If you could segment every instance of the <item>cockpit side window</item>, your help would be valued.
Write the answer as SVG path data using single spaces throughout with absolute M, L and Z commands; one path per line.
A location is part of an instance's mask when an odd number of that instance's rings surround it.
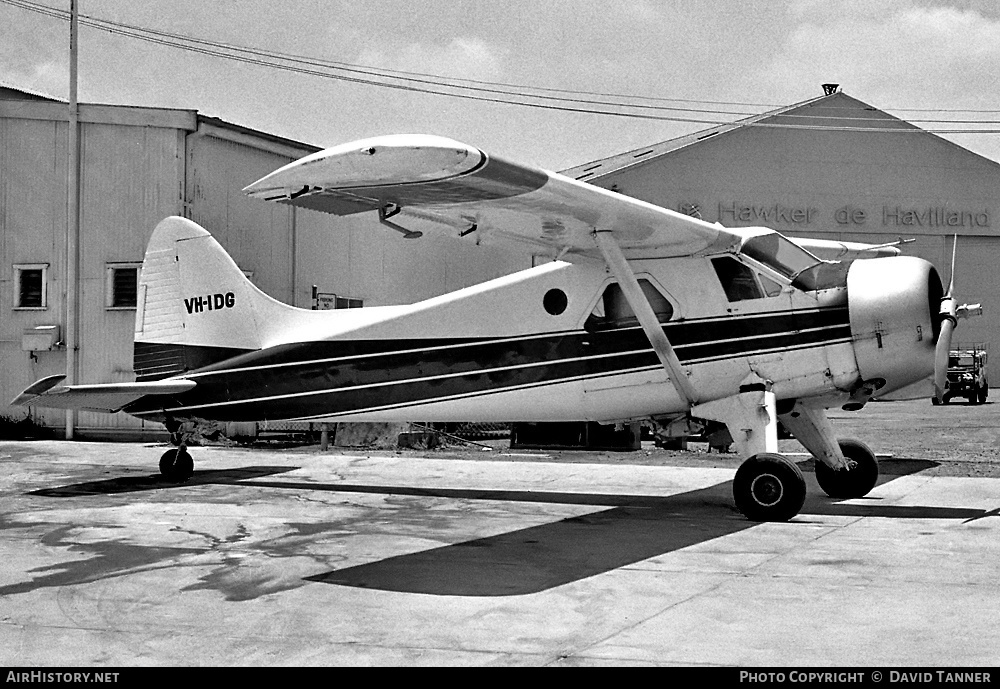
M 802 272 L 823 262 L 821 260 L 784 236 L 775 232 L 750 238 L 743 245 L 740 252 L 772 268 L 781 274 L 789 278 L 793 278 Z
M 765 296 L 751 269 L 731 256 L 723 256 L 712 259 L 712 264 L 727 297 L 730 302 L 761 298 Z
M 761 273 L 758 273 L 758 277 L 767 297 L 772 297 L 780 295 L 783 289 L 780 283 Z
M 588 318 L 585 324 L 586 330 L 603 330 L 635 326 L 639 322 L 618 283 L 611 283 L 606 287 L 593 312 Z M 638 282 L 658 319 L 662 323 L 669 321 L 673 314 L 673 307 L 664 295 L 646 279 L 639 279 Z

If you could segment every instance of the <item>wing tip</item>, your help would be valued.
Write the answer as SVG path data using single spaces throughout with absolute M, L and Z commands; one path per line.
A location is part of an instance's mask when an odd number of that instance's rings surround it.
M 11 401 L 11 406 L 27 406 L 28 402 L 36 398 L 49 391 L 60 383 L 66 378 L 66 374 L 57 374 L 45 377 L 30 385 Z

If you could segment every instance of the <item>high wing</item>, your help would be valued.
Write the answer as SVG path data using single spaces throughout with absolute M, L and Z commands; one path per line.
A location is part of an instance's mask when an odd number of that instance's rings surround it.
M 251 196 L 344 216 L 375 209 L 385 224 L 412 237 L 425 230 L 444 232 L 473 241 L 509 241 L 540 250 L 567 261 L 601 257 L 594 231 L 610 231 L 626 258 L 687 256 L 738 248 L 743 236 L 726 228 L 535 167 L 513 163 L 451 139 L 420 135 L 394 135 L 361 140 L 321 151 L 279 169 L 244 189 Z
M 11 402 L 11 406 L 23 406 L 36 405 L 50 408 L 105 412 L 116 412 L 128 404 L 146 395 L 163 395 L 178 394 L 194 388 L 196 384 L 194 380 L 177 379 L 147 382 L 72 385 L 68 386 L 59 385 L 67 376 L 60 374 L 43 378 L 28 387 Z

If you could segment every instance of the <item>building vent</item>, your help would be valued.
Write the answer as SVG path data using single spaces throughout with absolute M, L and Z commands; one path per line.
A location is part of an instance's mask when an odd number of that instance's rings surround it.
M 839 88 L 839 84 L 828 83 L 822 85 L 824 95 L 829 95 L 833 94 L 837 92 Z

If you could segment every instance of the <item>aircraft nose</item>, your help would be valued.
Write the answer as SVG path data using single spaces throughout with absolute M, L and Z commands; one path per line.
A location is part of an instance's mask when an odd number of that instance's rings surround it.
M 883 379 L 887 382 L 882 392 L 889 392 L 926 378 L 933 373 L 935 345 L 939 332 L 937 314 L 944 291 L 939 275 L 933 265 L 920 258 L 899 256 L 855 261 L 848 272 L 848 299 L 852 336 L 859 372 L 864 380 Z

